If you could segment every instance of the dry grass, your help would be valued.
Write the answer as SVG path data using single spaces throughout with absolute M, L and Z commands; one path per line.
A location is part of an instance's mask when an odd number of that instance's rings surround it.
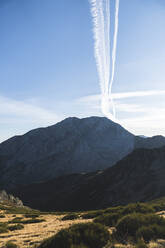
M 18 245 L 21 248 L 32 248 L 36 247 L 45 239 L 50 237 L 55 234 L 59 231 L 64 228 L 68 228 L 70 226 L 74 224 L 81 223 L 86 223 L 90 221 L 92 221 L 92 219 L 82 219 L 68 220 L 62 221 L 61 219 L 65 216 L 63 215 L 53 215 L 50 214 L 46 215 L 41 215 L 37 218 L 42 219 L 46 220 L 45 221 L 40 223 L 28 224 L 24 224 L 24 229 L 20 230 L 10 231 L 8 233 L 4 233 L 0 234 L 0 247 L 3 247 L 6 243 L 7 241 L 11 241 Z M 6 214 L 4 210 L 0 210 L 0 214 L 6 215 L 5 216 L 5 218 L 0 218 L 0 222 L 8 222 L 12 220 L 13 218 L 18 217 L 22 217 L 23 220 L 28 219 L 24 217 L 24 214 Z M 156 240 L 158 241 L 153 241 L 148 244 L 148 248 L 165 248 L 165 240 Z M 125 245 L 121 244 L 115 244 L 115 246 L 113 247 L 120 248 L 133 248 L 134 246 L 130 244 Z M 160 215 L 164 217 L 165 217 L 165 211 L 164 211 L 157 213 Z M 112 233 L 114 230 L 114 228 L 109 228 L 109 232 Z
M 157 240 L 156 242 L 152 241 L 149 243 L 148 248 L 164 248 L 165 246 L 165 240 Z
M 81 223 L 85 223 L 90 221 L 92 220 L 88 220 L 78 219 L 74 220 L 62 221 L 61 218 L 65 216 L 47 215 L 40 215 L 39 219 L 44 219 L 45 221 L 41 223 L 27 224 L 24 225 L 24 229 L 20 230 L 10 231 L 7 233 L 0 234 L 0 247 L 2 247 L 7 241 L 11 241 L 18 245 L 21 248 L 34 247 L 40 243 L 46 238 L 48 238 L 55 234 L 60 230 L 64 228 L 66 228 L 72 225 L 73 224 Z M 14 218 L 12 214 L 5 214 L 5 218 L 0 219 L 1 222 L 6 222 L 10 221 Z M 22 217 L 24 220 L 24 215 L 18 214 L 16 214 L 15 217 Z

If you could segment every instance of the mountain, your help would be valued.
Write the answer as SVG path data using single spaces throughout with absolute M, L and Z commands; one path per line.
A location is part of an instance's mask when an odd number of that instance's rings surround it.
M 43 183 L 33 184 L 19 189 L 15 194 L 21 198 L 25 204 L 31 207 L 43 210 L 77 211 L 82 210 L 102 209 L 107 207 L 130 203 L 131 202 L 146 201 L 165 196 L 165 147 L 157 149 L 139 149 L 134 151 L 116 164 L 116 165 L 105 170 L 89 173 L 74 174 L 65 176 Z
M 68 118 L 52 126 L 45 128 L 39 128 L 31 131 L 21 136 L 16 136 L 0 144 L 0 187 L 6 189 L 10 189 L 20 185 L 42 182 L 64 175 L 76 173 L 90 172 L 107 168 L 113 165 L 135 149 L 141 147 L 150 148 L 159 147 L 165 144 L 165 138 L 161 136 L 157 136 L 152 138 L 143 138 L 135 136 L 116 123 L 106 118 L 100 117 L 91 117 L 82 119 L 76 118 Z
M 136 136 L 135 147 L 135 149 L 140 148 L 146 148 L 150 149 L 157 148 L 161 147 L 165 145 L 165 137 L 161 136 L 162 135 L 159 135 L 155 136 L 146 138 L 142 138 L 138 136 Z

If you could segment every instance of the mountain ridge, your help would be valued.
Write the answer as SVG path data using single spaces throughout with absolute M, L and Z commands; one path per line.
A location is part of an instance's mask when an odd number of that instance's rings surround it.
M 165 171 L 165 146 L 161 148 L 149 149 L 137 149 L 116 164 L 116 165 L 102 171 L 87 173 L 75 174 L 63 176 L 53 180 L 42 183 L 34 184 L 20 188 L 15 194 L 22 199 L 28 206 L 42 210 L 57 211 L 74 211 L 87 210 L 100 209 L 112 206 L 127 204 L 131 202 L 143 201 L 149 201 L 160 197 L 165 196 L 165 183 L 164 179 Z
M 0 176 L 1 188 L 8 189 L 16 187 L 23 184 L 31 184 L 36 182 L 47 181 L 60 176 L 68 174 L 88 172 L 99 170 L 103 170 L 113 165 L 137 148 L 144 147 L 154 148 L 165 145 L 165 138 L 160 136 L 149 138 L 142 138 L 132 134 L 117 123 L 115 123 L 105 117 L 90 117 L 81 119 L 74 117 L 70 117 L 52 126 L 45 128 L 40 128 L 32 130 L 21 136 L 15 136 L 0 144 L 0 164 L 1 174 Z

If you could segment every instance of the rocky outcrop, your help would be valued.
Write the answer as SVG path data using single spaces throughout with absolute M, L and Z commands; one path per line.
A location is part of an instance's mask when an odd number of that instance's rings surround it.
M 1 190 L 0 193 L 0 202 L 1 204 L 5 203 L 13 205 L 19 207 L 23 207 L 23 202 L 17 197 L 12 196 L 14 195 L 8 194 L 7 194 L 5 190 Z

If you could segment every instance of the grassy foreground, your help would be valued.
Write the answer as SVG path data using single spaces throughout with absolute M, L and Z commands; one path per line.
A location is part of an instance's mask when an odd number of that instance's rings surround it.
M 16 208 L 15 206 L 4 204 L 6 203 L 0 205 L 0 247 L 9 248 L 61 248 L 112 248 L 116 247 L 121 248 L 127 247 L 138 248 L 160 248 L 165 247 L 165 197 L 148 203 L 136 203 L 125 206 L 121 206 L 109 208 L 102 210 L 74 213 L 45 213 L 27 208 Z

